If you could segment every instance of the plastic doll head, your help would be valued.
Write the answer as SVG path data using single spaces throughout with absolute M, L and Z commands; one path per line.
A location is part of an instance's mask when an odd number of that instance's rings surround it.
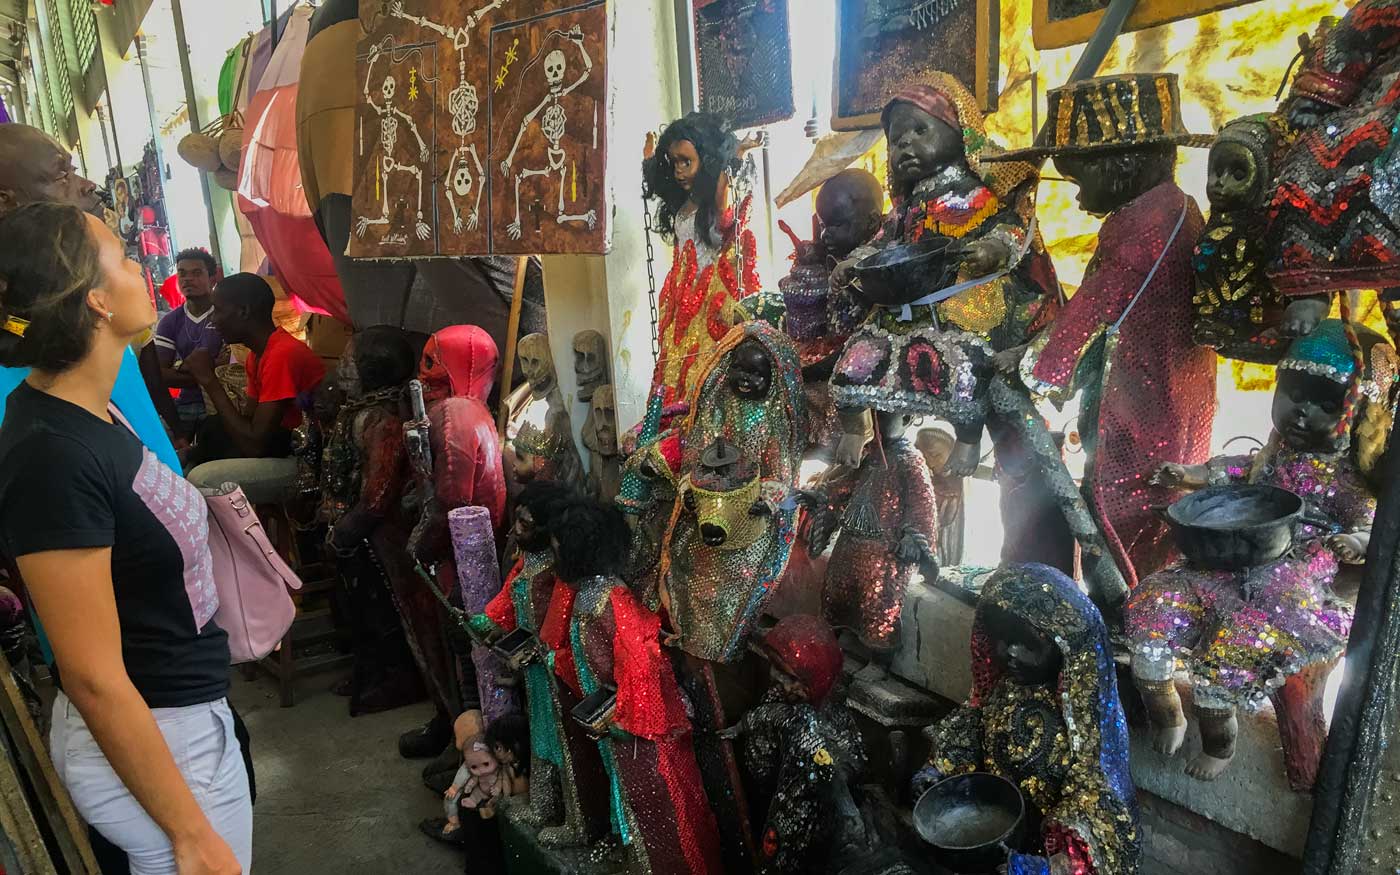
M 1273 176 L 1273 169 L 1280 155 L 1284 137 L 1281 122 L 1266 113 L 1237 119 L 1225 125 L 1216 137 L 1209 154 L 1207 193 L 1213 210 L 1233 210 L 1261 207 Z
M 874 175 L 862 169 L 852 168 L 840 172 L 821 187 L 816 200 L 816 210 L 822 226 L 821 241 L 828 254 L 839 260 L 845 258 L 856 248 L 870 241 L 879 230 L 882 218 L 884 197 L 881 185 Z
M 907 194 L 919 182 L 964 159 L 964 144 L 961 132 L 955 125 L 957 115 L 951 114 L 952 122 L 942 111 L 936 114 L 904 100 L 896 100 L 887 107 L 883 116 L 884 127 L 889 145 L 889 169 L 892 189 L 899 195 Z
M 486 730 L 486 740 L 498 762 L 503 766 L 527 769 L 530 761 L 530 743 L 528 722 L 523 716 L 516 714 L 506 714 L 494 719 Z
M 1337 432 L 1344 410 L 1347 392 L 1346 385 L 1324 377 L 1296 370 L 1280 370 L 1271 412 L 1274 427 L 1289 446 L 1297 450 L 1308 452 L 1329 452 L 1336 450 L 1339 439 Z
M 1160 184 L 1174 178 L 1178 146 L 1167 144 L 1124 149 L 1101 150 L 1088 153 L 1056 155 L 1053 159 L 1056 170 L 1079 187 L 1078 200 L 1081 209 L 1094 216 L 1106 216 Z
M 659 200 L 655 226 L 665 241 L 675 242 L 675 215 L 691 200 L 696 204 L 696 224 L 704 243 L 715 245 L 713 230 L 717 220 L 715 196 L 719 180 L 725 172 L 738 173 L 738 140 L 718 116 L 697 111 L 669 124 L 659 137 L 654 155 L 643 162 L 643 193 L 645 198 Z
M 467 741 L 462 751 L 465 763 L 473 777 L 479 779 L 491 776 L 498 771 L 500 764 L 483 736 Z
M 1396 359 L 1393 347 L 1379 333 L 1358 324 L 1355 329 L 1361 352 L 1362 369 L 1360 373 L 1343 323 L 1336 319 L 1324 319 L 1309 335 L 1294 340 L 1278 368 L 1278 381 L 1272 409 L 1273 426 L 1290 446 L 1303 451 L 1328 452 L 1340 449 L 1352 435 L 1351 430 L 1388 432 L 1392 411 L 1390 397 L 1396 374 Z M 1371 467 L 1370 452 L 1358 446 L 1358 458 L 1364 470 Z M 1355 384 L 1357 410 L 1348 410 L 1348 398 Z
M 554 518 L 565 503 L 576 495 L 570 487 L 554 481 L 538 481 L 527 483 L 515 499 L 513 527 L 517 542 L 523 549 L 533 551 L 549 550 L 550 545 L 550 529 Z
M 984 627 L 993 644 L 992 659 L 1007 679 L 1022 686 L 1038 686 L 1054 684 L 1059 676 L 1063 661 L 1063 655 L 1056 642 L 1021 617 L 997 605 L 983 605 L 981 612 Z
M 924 457 L 931 471 L 942 471 L 950 458 L 956 442 L 955 435 L 943 428 L 922 428 L 917 433 L 915 443 L 916 447 Z
M 728 385 L 735 395 L 746 400 L 761 400 L 767 396 L 771 385 L 773 365 L 767 349 L 761 342 L 752 337 L 743 341 L 735 348 L 728 371 Z

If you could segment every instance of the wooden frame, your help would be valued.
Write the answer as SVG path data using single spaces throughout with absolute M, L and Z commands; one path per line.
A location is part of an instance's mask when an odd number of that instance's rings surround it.
M 1000 86 L 999 30 L 1000 26 L 1000 0 L 968 0 L 976 4 L 975 12 L 976 44 L 975 51 L 974 82 L 964 82 L 974 94 L 983 112 L 992 112 L 997 108 Z M 837 0 L 837 29 L 832 96 L 832 129 L 840 132 L 880 127 L 880 107 L 861 112 L 843 109 L 844 94 L 842 74 L 849 36 L 842 37 L 855 32 L 856 24 L 847 20 L 851 4 L 863 0 Z
M 1051 0 L 1034 0 L 1032 29 L 1035 48 L 1043 50 L 1061 48 L 1087 42 L 1104 15 L 1102 10 L 1057 20 L 1051 20 Z M 1139 0 L 1135 10 L 1127 20 L 1122 32 L 1140 30 L 1254 2 L 1259 0 Z

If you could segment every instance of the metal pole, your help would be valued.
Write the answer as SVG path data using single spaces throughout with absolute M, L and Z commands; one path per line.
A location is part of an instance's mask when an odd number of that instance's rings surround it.
M 165 161 L 159 133 L 149 67 L 146 57 L 144 35 L 138 35 L 135 42 L 140 69 L 142 74 L 148 112 L 148 120 L 157 163 L 157 176 L 161 183 L 162 197 L 165 193 Z M 169 231 L 171 251 L 178 251 L 175 230 L 172 226 Z
M 187 40 L 181 0 L 171 0 L 171 6 L 174 23 L 177 47 L 186 96 L 187 110 L 191 132 L 196 133 L 202 130 L 203 126 L 198 107 L 198 101 L 189 61 L 190 54 Z M 198 172 L 205 207 L 209 233 L 210 252 L 219 264 L 222 265 L 218 228 L 213 214 L 211 193 L 208 173 Z
M 279 15 L 277 0 L 270 0 L 270 19 L 269 23 L 271 27 L 271 47 L 273 54 L 277 50 L 279 42 L 279 34 L 277 24 Z
M 1138 0 L 1112 0 L 1086 46 L 1069 78 L 1070 82 L 1091 78 L 1096 75 L 1116 38 L 1120 35 L 1126 22 L 1138 5 Z
M 695 65 L 694 40 L 694 14 L 691 0 L 674 0 L 676 43 L 682 116 L 699 108 L 698 89 L 698 77 Z

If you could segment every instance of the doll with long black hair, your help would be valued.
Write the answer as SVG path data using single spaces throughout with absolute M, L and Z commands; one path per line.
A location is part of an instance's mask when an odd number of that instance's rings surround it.
M 674 248 L 673 261 L 657 301 L 659 353 L 652 387 L 663 389 L 665 404 L 686 400 L 692 371 L 732 324 L 732 302 L 759 290 L 755 265 L 756 241 L 747 224 L 752 197 L 745 195 L 735 209 L 731 202 L 732 186 L 741 169 L 743 153 L 763 143 L 759 134 L 740 142 L 719 117 L 708 113 L 692 113 L 668 125 L 658 138 L 649 135 L 643 161 L 644 198 L 657 201 L 654 227 Z

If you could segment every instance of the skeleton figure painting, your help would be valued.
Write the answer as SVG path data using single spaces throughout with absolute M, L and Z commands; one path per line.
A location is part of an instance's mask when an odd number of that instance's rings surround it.
M 587 248 L 586 240 L 604 241 L 602 126 L 606 112 L 606 81 L 596 59 L 605 50 L 606 6 L 600 1 L 567 13 L 492 30 L 492 56 L 502 44 L 522 47 L 518 64 L 511 68 L 505 88 L 492 99 L 492 157 L 499 160 L 492 186 L 493 234 L 502 252 L 571 251 L 603 251 Z M 579 240 L 573 247 L 550 246 L 550 237 L 557 241 Z M 501 229 L 515 246 L 501 246 Z M 527 56 L 524 46 L 535 47 Z
M 603 0 L 364 0 L 359 7 L 367 36 L 359 48 L 360 99 L 357 109 L 355 224 L 348 252 L 352 257 L 382 259 L 520 253 L 603 253 L 607 247 L 604 169 L 606 112 L 606 7 Z

